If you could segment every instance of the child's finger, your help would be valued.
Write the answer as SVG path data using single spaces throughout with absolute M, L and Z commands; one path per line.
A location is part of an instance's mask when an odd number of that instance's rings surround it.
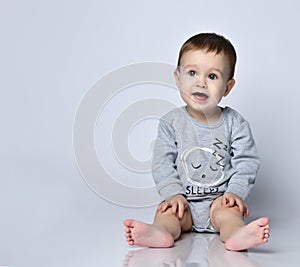
M 230 197 L 229 200 L 229 206 L 232 207 L 236 204 L 236 200 L 232 197 Z
M 162 203 L 162 205 L 160 209 L 161 212 L 165 212 L 171 205 L 169 201 L 164 201 L 166 202 Z
M 173 202 L 172 205 L 172 214 L 174 214 L 175 215 L 177 211 L 178 207 L 178 205 L 177 201 L 175 202 Z
M 157 208 L 157 211 L 160 211 L 161 210 L 163 205 L 164 205 L 165 202 L 163 202 L 159 204 Z
M 249 213 L 249 209 L 247 205 L 245 203 L 245 216 L 248 218 L 250 214 Z
M 249 212 L 248 207 L 242 200 L 238 199 L 237 201 L 240 213 L 245 216 L 247 217 L 249 216 Z
M 244 206 L 243 202 L 238 199 L 235 200 L 235 201 L 238 208 L 239 208 L 239 212 L 242 214 L 244 214 Z
M 221 201 L 221 206 L 225 206 L 227 204 L 227 200 L 226 196 L 223 195 Z
M 239 208 L 240 213 L 243 215 L 245 214 L 245 210 L 243 205 L 240 205 Z
M 166 204 L 166 202 L 165 202 L 161 203 L 161 205 L 159 207 L 159 209 L 162 213 L 164 211 Z
M 247 211 L 245 213 L 246 218 L 248 218 L 250 214 L 249 215 L 249 210 L 247 208 Z
M 184 212 L 185 208 L 183 203 L 180 202 L 178 206 L 178 218 L 181 220 L 183 217 Z

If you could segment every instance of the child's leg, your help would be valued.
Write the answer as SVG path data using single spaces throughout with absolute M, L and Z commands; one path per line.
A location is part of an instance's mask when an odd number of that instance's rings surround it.
M 222 240 L 225 244 L 226 249 L 231 250 L 238 251 L 247 249 L 267 242 L 269 237 L 269 218 L 261 218 L 251 222 L 249 224 L 245 225 L 243 218 L 237 207 L 230 207 L 221 206 L 221 198 L 217 198 L 213 203 L 211 207 L 211 221 L 216 231 L 220 232 L 220 236 Z
M 185 212 L 182 220 L 179 220 L 178 217 L 172 214 L 172 209 L 168 208 L 165 212 L 157 211 L 155 217 L 153 224 L 147 224 L 139 221 L 131 220 L 126 220 L 124 221 L 126 236 L 127 241 L 129 245 L 134 245 L 150 247 L 171 247 L 174 245 L 174 241 L 178 239 L 182 231 L 186 231 L 191 230 L 192 226 L 192 219 L 189 207 Z

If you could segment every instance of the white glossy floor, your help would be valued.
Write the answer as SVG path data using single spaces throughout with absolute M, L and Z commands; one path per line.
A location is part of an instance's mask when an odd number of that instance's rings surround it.
M 176 244 L 174 248 L 164 250 L 162 249 L 141 249 L 128 252 L 124 259 L 124 266 L 189 266 L 193 267 L 198 266 L 208 266 L 213 267 L 220 266 L 253 267 L 264 266 L 258 262 L 262 260 L 255 256 L 255 252 L 245 252 L 241 253 L 235 252 L 230 252 L 225 250 L 223 244 L 220 240 L 219 236 L 214 234 L 200 234 L 190 233 L 188 234 L 184 234 L 180 240 Z M 273 253 L 270 251 L 264 250 L 262 254 L 269 255 Z

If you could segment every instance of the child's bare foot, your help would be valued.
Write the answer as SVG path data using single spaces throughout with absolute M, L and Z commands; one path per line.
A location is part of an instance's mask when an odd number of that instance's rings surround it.
M 164 229 L 157 226 L 144 223 L 139 221 L 131 220 L 125 220 L 124 225 L 126 226 L 125 231 L 126 239 L 129 245 L 135 245 L 147 247 L 154 247 L 158 248 L 171 247 L 174 245 L 174 238 Z
M 225 245 L 226 249 L 235 251 L 239 251 L 247 249 L 268 242 L 269 234 L 270 234 L 269 225 L 269 218 L 260 218 L 242 227 L 235 232 L 225 243 Z

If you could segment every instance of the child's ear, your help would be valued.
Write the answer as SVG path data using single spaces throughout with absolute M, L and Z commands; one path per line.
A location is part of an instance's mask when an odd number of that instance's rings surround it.
M 174 76 L 177 88 L 179 88 L 179 77 L 180 73 L 179 75 L 179 70 L 177 67 L 176 70 L 174 72 Z
M 234 79 L 230 79 L 227 83 L 226 88 L 224 95 L 225 96 L 227 96 L 230 92 L 234 86 L 235 84 L 235 80 Z

